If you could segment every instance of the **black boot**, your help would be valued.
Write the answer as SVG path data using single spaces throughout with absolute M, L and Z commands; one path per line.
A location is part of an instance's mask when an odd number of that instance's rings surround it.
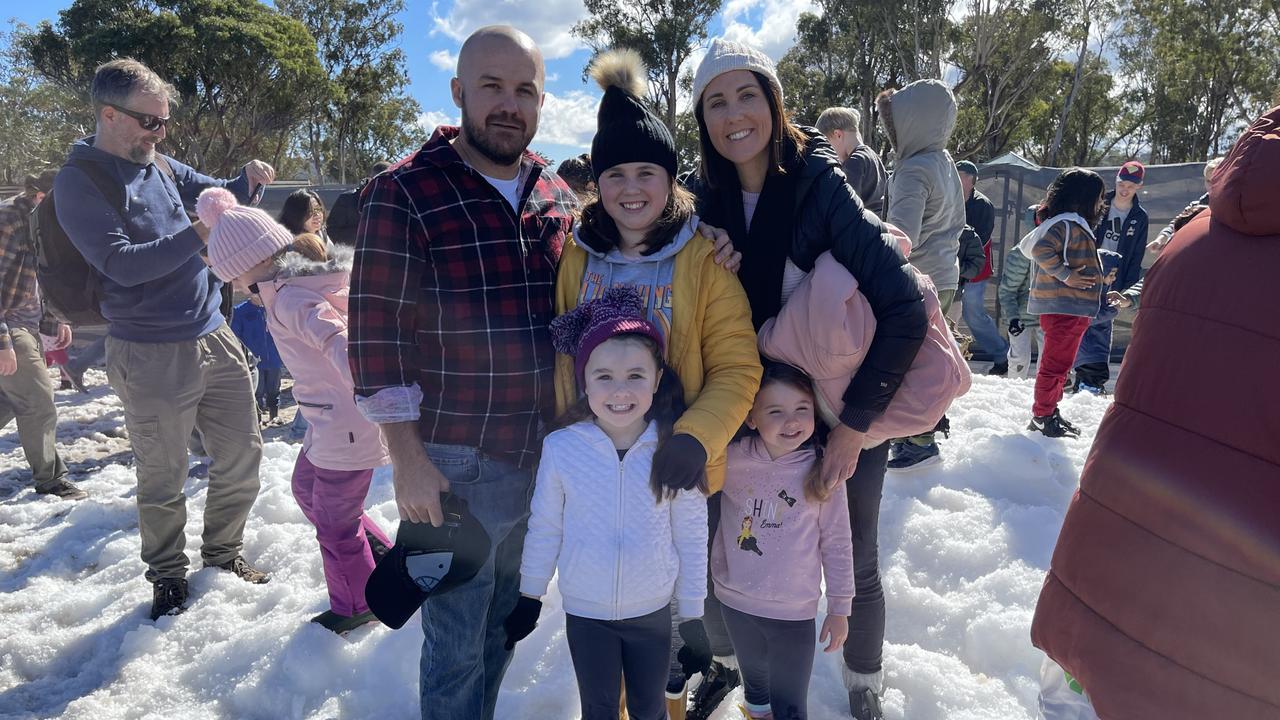
M 1033 417 L 1028 429 L 1042 433 L 1047 437 L 1055 438 L 1066 437 L 1080 437 L 1080 431 L 1077 427 L 1063 419 L 1056 408 L 1050 415 Z
M 1006 376 L 1008 372 L 1008 363 L 1007 360 L 994 363 L 992 368 L 986 373 L 991 376 Z
M 704 675 L 703 680 L 696 690 L 686 716 L 687 720 L 708 720 L 723 700 L 742 683 L 739 669 L 727 667 L 717 660 L 712 662 L 711 666 Z
M 153 602 L 150 612 L 150 619 L 154 621 L 163 616 L 179 614 L 185 610 L 188 597 L 188 581 L 183 578 L 162 578 L 153 582 Z
M 360 626 L 372 622 L 377 622 L 376 616 L 370 611 L 350 616 L 343 616 L 330 609 L 310 619 L 312 623 L 316 623 L 337 634 L 343 635 Z
M 871 688 L 849 692 L 849 700 L 850 712 L 854 720 L 883 720 L 883 714 L 879 698 Z

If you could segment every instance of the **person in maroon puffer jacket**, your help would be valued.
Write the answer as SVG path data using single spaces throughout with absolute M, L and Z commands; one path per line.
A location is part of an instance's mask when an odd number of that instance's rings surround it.
M 1212 176 L 1210 209 L 1178 231 L 1149 273 L 1125 366 L 1114 400 L 1100 427 L 1060 535 L 1032 623 L 1032 641 L 1080 682 L 1102 720 L 1229 718 L 1239 720 L 1280 718 L 1280 624 L 1274 621 L 1280 597 L 1280 387 L 1274 371 L 1280 363 L 1280 315 L 1276 311 L 1273 274 L 1280 265 L 1280 212 L 1275 180 L 1280 171 L 1280 106 L 1253 122 Z

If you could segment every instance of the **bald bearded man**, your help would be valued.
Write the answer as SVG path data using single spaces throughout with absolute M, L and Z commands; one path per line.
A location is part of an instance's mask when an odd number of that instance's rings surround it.
M 366 417 L 380 425 L 391 454 L 396 501 L 401 520 L 442 524 L 441 492 L 463 497 L 492 540 L 489 556 L 475 578 L 445 594 L 430 596 L 420 609 L 424 638 L 420 669 L 421 714 L 424 720 L 492 719 L 502 677 L 510 658 L 502 622 L 517 607 L 520 563 L 541 426 L 552 414 L 554 353 L 547 327 L 553 317 L 554 272 L 571 222 L 574 195 L 527 147 L 537 131 L 545 78 L 542 54 L 527 35 L 506 25 L 478 29 L 462 46 L 451 92 L 462 118 L 461 127 L 440 126 L 421 149 L 370 181 L 361 198 L 366 211 L 358 232 L 350 298 L 350 357 L 358 406 Z

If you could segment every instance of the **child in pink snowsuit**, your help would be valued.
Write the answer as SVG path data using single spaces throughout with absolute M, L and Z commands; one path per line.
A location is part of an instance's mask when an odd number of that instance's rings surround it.
M 320 545 L 331 608 L 312 620 L 339 634 L 375 619 L 364 600 L 364 586 L 375 564 L 374 548 L 383 553 L 392 542 L 363 511 L 373 469 L 389 460 L 379 429 L 361 415 L 354 404 L 353 383 L 347 358 L 349 276 L 354 254 L 350 248 L 334 247 L 329 256 L 320 244 L 290 251 L 295 237 L 261 210 L 239 206 L 230 192 L 214 188 L 201 193 L 196 212 L 209 228 L 209 262 L 217 277 L 259 297 L 266 312 L 267 325 L 283 361 L 294 379 L 293 395 L 309 426 L 292 477 L 292 491 L 305 516 L 314 524 Z

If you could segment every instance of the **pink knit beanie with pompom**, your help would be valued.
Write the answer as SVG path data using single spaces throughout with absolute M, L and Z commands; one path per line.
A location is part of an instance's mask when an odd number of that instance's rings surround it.
M 291 233 L 260 209 L 241 206 L 231 192 L 222 188 L 208 188 L 199 195 L 196 205 L 196 212 L 199 218 L 210 230 L 208 241 L 208 255 L 213 272 L 224 282 L 229 282 L 291 244 L 294 238 Z

